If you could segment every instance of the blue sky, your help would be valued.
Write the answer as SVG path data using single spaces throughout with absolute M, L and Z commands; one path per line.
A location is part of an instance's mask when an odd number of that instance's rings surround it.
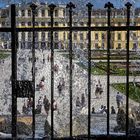
M 109 1 L 114 4 L 114 7 L 118 8 L 123 7 L 124 3 L 128 2 L 128 1 L 132 3 L 133 5 L 134 3 L 134 7 L 140 7 L 140 0 L 71 0 L 73 2 L 74 4 L 74 1 L 77 3 L 82 1 L 82 3 L 84 2 L 86 3 L 91 2 L 94 6 L 95 7 L 99 8 L 103 8 L 105 3 Z M 0 0 L 0 7 L 3 7 L 7 4 L 14 3 L 18 3 L 22 1 L 30 2 L 35 0 Z M 65 3 L 68 3 L 70 0 L 37 0 L 39 1 L 48 2 L 46 3 L 50 3 L 54 2 L 52 3 L 58 3 L 56 4 L 63 3 L 61 4 Z M 10 2 L 5 2 L 8 1 Z

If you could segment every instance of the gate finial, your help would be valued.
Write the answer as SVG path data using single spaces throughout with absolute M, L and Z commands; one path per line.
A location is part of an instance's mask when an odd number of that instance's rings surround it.
M 104 8 L 108 8 L 109 9 L 114 8 L 114 5 L 111 3 L 109 2 L 105 4 Z
M 71 2 L 67 4 L 66 7 L 67 8 L 71 8 L 69 9 L 76 8 L 74 4 Z
M 128 8 L 126 9 L 130 9 L 132 5 L 130 2 L 128 2 L 124 5 Z
M 90 4 L 89 2 L 86 6 L 89 8 L 87 9 L 91 11 L 93 6 L 91 3 Z
M 48 6 L 50 9 L 50 11 L 54 11 L 54 10 L 56 6 L 55 4 L 51 4 Z

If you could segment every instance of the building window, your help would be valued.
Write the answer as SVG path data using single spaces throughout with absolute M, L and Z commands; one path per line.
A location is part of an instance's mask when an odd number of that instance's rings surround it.
M 137 44 L 135 43 L 133 43 L 133 48 L 131 49 L 136 50 L 137 48 Z
M 88 40 L 88 32 L 86 35 L 86 39 Z
M 121 26 L 121 22 L 118 22 L 118 26 Z
M 63 9 L 63 16 L 65 16 L 65 9 Z
M 77 22 L 75 22 L 74 21 L 73 26 L 77 26 Z
M 28 26 L 31 26 L 31 22 L 28 22 Z
M 118 40 L 121 40 L 121 33 L 118 33 Z
M 41 37 L 42 37 L 42 41 L 45 41 L 45 32 L 42 32 Z
M 45 26 L 45 22 L 41 22 L 41 26 Z
M 121 49 L 121 43 L 118 43 L 118 45 L 117 49 Z
M 98 23 L 96 21 L 95 26 L 98 27 Z
M 98 33 L 95 33 L 95 40 L 98 40 Z
M 58 17 L 58 10 L 55 10 L 54 14 L 55 12 L 55 17 Z
M 51 26 L 51 22 L 48 22 L 48 26 Z
M 63 36 L 64 41 L 66 39 L 66 35 L 64 31 Z
M 21 26 L 25 26 L 25 22 L 21 22 Z
M 35 22 L 35 26 L 38 26 L 38 22 Z
M 28 32 L 28 41 L 31 41 L 32 39 L 32 33 L 30 32 Z
M 38 40 L 38 32 L 35 32 L 35 39 L 37 43 Z
M 55 41 L 58 41 L 58 32 L 56 32 L 55 31 L 54 36 Z
M 95 49 L 98 49 L 98 43 L 95 43 Z
M 102 47 L 103 50 L 105 48 L 105 44 L 103 42 L 101 47 Z
M 2 22 L 2 26 L 5 26 L 5 22 Z
M 28 10 L 28 17 L 31 17 L 31 10 Z
M 24 17 L 25 15 L 25 10 L 22 10 L 21 12 L 21 16 Z
M 77 40 L 77 33 L 74 33 L 74 40 Z
M 45 17 L 45 10 L 43 10 L 45 9 L 41 10 L 41 16 L 44 17 Z
M 48 12 L 48 16 L 51 16 L 50 11 L 49 9 Z
M 133 33 L 133 40 L 136 40 L 136 33 Z
M 83 40 L 83 33 L 80 33 L 80 40 Z
M 102 34 L 102 40 L 106 39 L 105 38 L 105 34 L 103 32 Z
M 84 23 L 82 22 L 78 23 L 81 25 L 79 26 L 84 26 Z
M 48 41 L 52 40 L 51 39 L 51 34 L 52 33 L 48 32 Z
M 58 22 L 55 22 L 55 26 L 58 26 Z
M 22 32 L 21 35 L 22 41 L 25 41 L 25 32 Z

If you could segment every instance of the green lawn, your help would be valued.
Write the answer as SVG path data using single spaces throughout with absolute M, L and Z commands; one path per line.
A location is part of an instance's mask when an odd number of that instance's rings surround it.
M 133 100 L 137 102 L 140 102 L 140 83 L 134 85 L 133 83 L 129 83 L 129 97 Z M 124 94 L 126 94 L 126 84 L 124 83 L 121 83 L 117 84 L 112 84 L 113 87 L 117 90 Z
M 99 62 L 95 64 L 96 65 L 91 68 L 91 73 L 94 75 L 107 75 L 107 63 L 105 62 Z M 126 74 L 126 68 L 117 67 L 117 64 L 119 63 L 111 62 L 110 65 L 110 75 L 117 76 L 125 76 Z M 132 75 L 140 75 L 140 72 L 135 73 L 137 72 L 130 73 L 132 72 L 129 73 L 130 77 Z M 89 69 L 88 68 L 79 63 L 77 63 L 78 65 L 85 69 Z
M 0 50 L 0 59 L 4 59 L 8 57 L 10 55 L 4 52 L 1 52 Z

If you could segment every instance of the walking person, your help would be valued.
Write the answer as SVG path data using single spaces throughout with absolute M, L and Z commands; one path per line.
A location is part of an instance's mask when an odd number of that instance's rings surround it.
M 37 114 L 40 114 L 42 111 L 42 106 L 43 102 L 42 101 L 42 97 L 40 96 L 38 100 L 37 109 L 36 108 Z
M 99 91 L 100 89 L 98 85 L 96 85 L 95 94 L 96 98 L 99 98 Z
M 48 63 L 50 61 L 50 57 L 48 53 L 47 61 L 48 59 Z
M 81 96 L 81 106 L 84 107 L 85 105 L 85 97 L 83 93 Z
M 100 99 L 102 97 L 103 89 L 101 83 L 99 89 L 99 93 Z
M 119 92 L 117 92 L 116 99 L 117 107 L 120 108 L 120 106 L 122 103 L 122 97 Z
M 46 96 L 45 94 L 43 101 L 45 111 L 48 117 L 49 108 L 50 110 L 50 105 L 49 101 Z
M 57 104 L 54 98 L 53 101 L 53 111 L 56 111 L 57 109 Z
M 59 98 L 62 93 L 62 86 L 60 82 L 59 81 L 59 85 L 57 87 L 59 95 Z
M 114 106 L 111 106 L 111 114 L 116 114 L 116 112 Z
M 80 99 L 81 98 L 77 97 L 76 102 L 76 107 L 81 107 L 81 104 Z

